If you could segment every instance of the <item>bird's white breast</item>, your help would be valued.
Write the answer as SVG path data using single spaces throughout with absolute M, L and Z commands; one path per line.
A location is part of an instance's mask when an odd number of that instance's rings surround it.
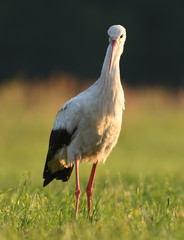
M 112 103 L 112 97 L 108 98 L 104 98 L 103 96 L 99 97 L 101 95 L 95 96 L 93 89 L 86 96 L 81 94 L 81 102 L 79 101 L 81 105 L 81 118 L 77 129 L 74 137 L 71 143 L 68 147 L 68 163 L 73 161 L 75 155 L 78 155 L 82 161 L 94 163 L 94 162 L 103 160 L 105 161 L 110 152 L 115 145 L 119 136 L 120 131 L 121 127 L 123 107 L 124 101 L 120 101 L 117 95 Z M 107 94 L 104 95 L 107 97 Z M 106 103 L 105 105 L 104 100 Z

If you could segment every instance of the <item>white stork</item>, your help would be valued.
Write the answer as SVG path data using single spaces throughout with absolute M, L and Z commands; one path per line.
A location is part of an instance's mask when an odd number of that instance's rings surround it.
M 120 79 L 120 74 L 119 65 L 120 57 L 123 51 L 126 37 L 126 29 L 120 25 L 113 25 L 108 29 L 109 43 L 102 69 L 100 78 L 89 88 L 67 102 L 64 105 L 58 113 L 55 120 L 53 128 L 51 132 L 48 152 L 43 175 L 44 181 L 43 186 L 47 186 L 55 177 L 57 180 L 68 181 L 72 172 L 74 164 L 75 165 L 76 185 L 75 196 L 76 194 L 76 203 L 75 216 L 77 216 L 79 199 L 81 192 L 79 182 L 79 162 L 85 162 L 92 163 L 93 165 L 86 191 L 87 192 L 88 206 L 88 213 L 90 217 L 90 209 L 94 176 L 98 162 L 102 161 L 104 162 L 117 142 L 120 133 L 122 120 L 122 115 L 125 105 L 124 94 Z

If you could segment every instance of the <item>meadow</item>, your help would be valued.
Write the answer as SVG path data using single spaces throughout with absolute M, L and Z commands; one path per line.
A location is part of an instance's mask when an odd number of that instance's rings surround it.
M 145 239 L 156 240 L 183 239 L 184 233 L 184 107 L 184 90 L 179 90 L 174 92 L 160 88 L 131 89 L 125 87 L 126 106 L 120 138 L 117 145 L 107 160 L 105 164 L 99 164 L 95 178 L 92 202 L 92 217 L 88 220 L 86 196 L 85 190 L 92 165 L 80 164 L 80 183 L 82 192 L 80 200 L 78 220 L 74 219 L 75 199 L 75 184 L 74 171 L 69 182 L 65 183 L 55 180 L 45 188 L 42 187 L 42 175 L 46 157 L 50 132 L 57 112 L 65 102 L 87 87 L 89 83 L 81 85 L 71 76 L 63 75 L 61 76 L 54 76 L 46 82 L 32 83 L 26 83 L 18 79 L 0 86 L 0 230 L 0 239 L 70 239 L 127 239 Z

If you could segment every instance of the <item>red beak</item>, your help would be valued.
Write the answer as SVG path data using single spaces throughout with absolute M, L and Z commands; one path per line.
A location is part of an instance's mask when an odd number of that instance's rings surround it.
M 117 47 L 117 45 L 116 40 L 112 40 L 112 44 L 111 45 L 112 49 L 110 62 L 109 69 L 109 73 L 111 73 L 112 64 L 114 59 L 115 54 Z

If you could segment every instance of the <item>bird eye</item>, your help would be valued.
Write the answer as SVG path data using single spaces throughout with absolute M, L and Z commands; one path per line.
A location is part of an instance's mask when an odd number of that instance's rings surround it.
M 123 38 L 123 34 L 119 37 L 122 38 Z

